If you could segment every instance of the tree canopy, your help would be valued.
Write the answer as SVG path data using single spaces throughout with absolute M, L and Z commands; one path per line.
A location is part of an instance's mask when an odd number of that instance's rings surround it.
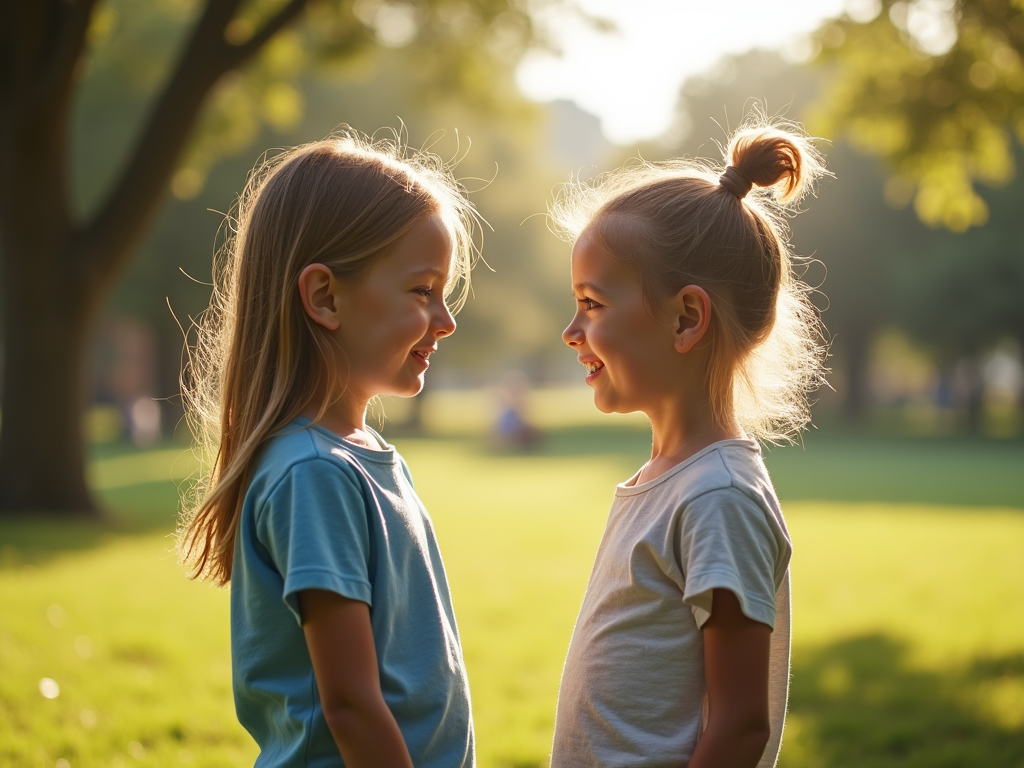
M 1015 172 L 1014 143 L 1024 140 L 1024 0 L 879 0 L 868 19 L 855 13 L 825 24 L 813 39 L 820 52 L 817 58 L 831 78 L 812 123 L 813 130 L 832 137 L 847 136 L 856 147 L 886 159 L 892 172 L 884 190 L 888 201 L 899 206 L 912 202 L 917 215 L 927 224 L 961 231 L 986 223 L 991 209 L 976 187 L 979 182 L 995 187 L 1007 183 Z

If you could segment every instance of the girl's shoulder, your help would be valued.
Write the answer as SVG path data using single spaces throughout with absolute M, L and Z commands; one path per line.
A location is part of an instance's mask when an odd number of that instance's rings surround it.
M 267 441 L 258 458 L 250 485 L 250 490 L 261 495 L 269 495 L 279 485 L 296 475 L 301 475 L 304 481 L 314 478 L 345 480 L 354 483 L 358 482 L 357 461 L 339 439 L 332 439 L 309 423 L 296 420 L 280 430 Z
M 772 540 L 783 557 L 778 562 L 787 563 L 792 547 L 790 535 L 775 491 L 763 459 L 759 444 L 752 440 L 727 440 L 712 446 L 705 460 L 696 464 L 690 476 L 681 478 L 678 510 L 686 526 L 701 528 L 710 524 L 734 532 L 739 529 L 759 530 L 766 540 Z
M 741 439 L 739 440 L 726 440 L 716 444 L 714 453 L 719 464 L 723 478 L 728 477 L 729 485 L 741 489 L 762 489 L 766 486 L 771 488 L 771 482 L 759 443 L 751 439 Z
M 742 506 L 754 516 L 763 515 L 778 521 L 780 526 L 784 527 L 780 505 L 757 442 L 749 439 L 730 439 L 713 443 L 653 480 L 635 485 L 618 485 L 615 495 L 623 501 L 636 495 L 635 502 L 662 510 L 669 518 L 686 517 L 692 510 Z
M 704 461 L 695 463 L 690 473 L 682 478 L 682 487 L 687 490 L 688 501 L 694 501 L 703 496 L 734 495 L 746 498 L 750 503 L 773 517 L 781 517 L 778 500 L 758 443 L 751 439 L 723 440 L 711 446 Z

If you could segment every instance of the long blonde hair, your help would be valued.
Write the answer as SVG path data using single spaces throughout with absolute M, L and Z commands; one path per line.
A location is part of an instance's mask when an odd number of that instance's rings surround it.
M 298 289 L 299 274 L 310 263 L 323 263 L 342 279 L 356 278 L 424 215 L 439 214 L 453 238 L 452 274 L 445 288 L 446 297 L 455 292 L 454 310 L 464 303 L 477 250 L 473 239 L 478 216 L 448 167 L 435 155 L 410 150 L 398 141 L 374 141 L 353 131 L 289 150 L 260 164 L 251 174 L 231 224 L 233 233 L 214 261 L 214 293 L 209 308 L 196 327 L 197 343 L 191 347 L 183 381 L 187 411 L 203 467 L 198 481 L 184 500 L 178 538 L 179 552 L 191 576 L 224 584 L 230 581 L 236 532 L 243 500 L 260 449 L 269 438 L 310 406 L 316 393 L 328 393 L 319 414 L 344 391 L 344 354 L 303 311 Z
M 790 441 L 809 420 L 808 394 L 822 382 L 827 348 L 818 314 L 807 297 L 811 289 L 794 274 L 786 217 L 825 169 L 810 140 L 793 124 L 771 125 L 757 117 L 733 136 L 725 153 L 730 170 L 704 162 L 682 159 L 661 163 L 639 162 L 598 178 L 594 184 L 568 183 L 554 202 L 551 215 L 557 230 L 573 243 L 585 230 L 637 274 L 648 307 L 653 311 L 661 299 L 692 283 L 706 289 L 712 301 L 707 387 L 715 417 L 725 423 L 732 415 L 750 436 L 770 442 Z

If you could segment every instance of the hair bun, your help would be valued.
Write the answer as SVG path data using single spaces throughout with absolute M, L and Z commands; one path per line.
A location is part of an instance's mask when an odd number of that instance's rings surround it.
M 733 165 L 729 165 L 719 177 L 719 184 L 730 192 L 739 199 L 743 199 L 749 192 L 753 185 L 751 181 L 747 178 Z
M 775 196 L 779 202 L 786 203 L 799 199 L 814 178 L 823 170 L 817 153 L 806 136 L 779 127 L 754 127 L 740 130 L 731 140 L 727 153 L 729 165 L 719 179 L 719 183 L 741 200 L 753 186 L 768 188 L 776 187 Z

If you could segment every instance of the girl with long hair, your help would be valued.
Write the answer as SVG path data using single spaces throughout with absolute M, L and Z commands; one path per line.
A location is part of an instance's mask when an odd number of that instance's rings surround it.
M 440 341 L 456 329 L 447 300 L 454 290 L 456 309 L 466 294 L 473 260 L 475 212 L 451 174 L 437 158 L 350 133 L 285 152 L 254 172 L 242 197 L 232 239 L 217 270 L 215 295 L 192 356 L 191 412 L 202 449 L 213 462 L 183 520 L 179 547 L 194 576 L 231 584 L 231 640 L 234 696 L 238 718 L 260 746 L 257 767 L 404 766 L 474 766 L 474 741 L 468 684 L 449 588 L 430 517 L 417 496 L 405 460 L 364 421 L 368 403 L 380 395 L 415 396 Z

